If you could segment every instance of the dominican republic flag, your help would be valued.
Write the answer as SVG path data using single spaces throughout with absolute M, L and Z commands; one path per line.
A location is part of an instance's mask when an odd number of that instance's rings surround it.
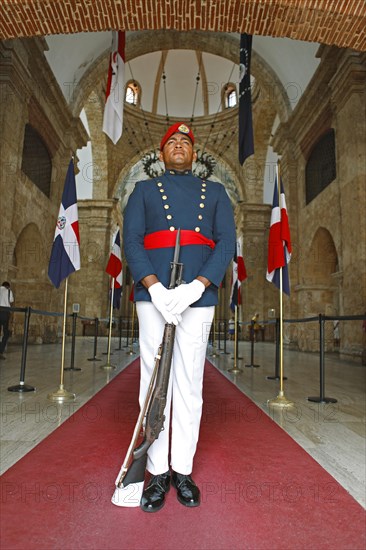
M 110 255 L 106 269 L 106 271 L 112 278 L 112 282 L 114 279 L 113 306 L 114 309 L 120 309 L 120 304 L 122 288 L 122 263 L 121 254 L 120 233 L 119 229 L 116 234 Z
M 268 246 L 268 263 L 266 279 L 280 289 L 280 268 L 282 268 L 282 290 L 288 295 L 290 295 L 290 287 L 288 269 L 288 262 L 290 261 L 292 253 L 290 232 L 284 190 L 282 180 L 280 186 L 281 192 L 279 197 L 278 193 L 277 176 L 276 174 L 275 182 L 270 227 Z
M 251 58 L 252 42 L 252 36 L 245 33 L 241 34 L 240 43 L 240 64 L 239 87 L 239 161 L 242 166 L 246 159 L 246 158 L 253 154 L 254 154 L 254 142 L 253 135 L 252 112 L 251 90 L 250 73 Z
M 123 123 L 124 91 L 124 76 L 125 54 L 125 31 L 113 31 L 112 48 L 109 65 L 106 95 L 106 101 L 103 120 L 103 132 L 106 133 L 115 145 L 122 135 Z
M 230 305 L 231 310 L 234 311 L 236 306 L 241 305 L 241 294 L 240 290 L 241 284 L 247 277 L 247 275 L 242 253 L 242 238 L 240 237 L 236 243 L 236 249 L 233 261 L 232 284 L 231 288 Z
M 59 288 L 61 282 L 72 273 L 80 269 L 80 246 L 78 214 L 76 188 L 73 159 L 71 159 L 69 165 L 65 181 L 61 204 L 57 221 L 54 239 L 49 263 L 48 274 L 49 278 L 56 288 Z

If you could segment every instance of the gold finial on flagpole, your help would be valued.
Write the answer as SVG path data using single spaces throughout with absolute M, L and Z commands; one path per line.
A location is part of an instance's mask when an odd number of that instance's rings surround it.
M 113 305 L 114 289 L 115 279 L 116 278 L 112 277 L 111 289 L 110 310 L 109 324 L 108 339 L 107 364 L 101 365 L 100 369 L 101 368 L 105 370 L 116 369 L 116 366 L 110 363 L 110 359 L 111 337 L 112 328 L 113 312 Z
M 61 367 L 60 374 L 60 382 L 59 389 L 49 394 L 48 394 L 47 398 L 52 401 L 55 401 L 61 403 L 67 401 L 74 401 L 77 395 L 64 389 L 64 368 L 65 350 L 66 328 L 67 301 L 68 285 L 68 276 L 65 281 L 64 298 L 63 324 L 62 339 Z
M 280 358 L 280 389 L 278 394 L 276 398 L 270 399 L 266 402 L 269 406 L 284 407 L 290 407 L 294 405 L 293 402 L 286 398 L 284 391 L 283 377 L 283 294 L 282 267 L 280 267 L 279 276 L 280 274 L 280 287 L 279 291 L 280 297 L 280 319 L 279 323 L 280 339 L 279 360 Z M 276 168 L 277 185 L 278 189 L 278 203 L 281 216 L 281 190 L 280 167 L 280 163 L 278 160 Z

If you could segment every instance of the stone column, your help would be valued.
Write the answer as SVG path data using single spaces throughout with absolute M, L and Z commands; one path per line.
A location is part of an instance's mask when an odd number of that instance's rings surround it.
M 240 208 L 240 214 L 242 218 L 242 224 L 238 230 L 238 236 L 243 235 L 243 255 L 248 277 L 241 286 L 242 304 L 242 319 L 244 322 L 249 321 L 255 312 L 259 313 L 260 319 L 267 318 L 268 288 L 270 285 L 266 280 L 268 231 L 270 220 L 271 207 L 269 205 L 257 204 L 242 204 L 237 208 Z M 247 308 L 250 303 L 250 309 Z M 247 326 L 245 330 L 247 335 Z
M 0 185 L 1 192 L 0 211 L 1 222 L 0 227 L 1 255 L 1 277 L 13 281 L 16 274 L 16 268 L 13 264 L 13 256 L 16 240 L 16 236 L 13 229 L 13 214 L 16 204 L 17 185 L 21 168 L 24 128 L 28 115 L 27 105 L 30 95 L 29 90 L 24 87 L 23 73 L 27 62 L 27 53 L 18 41 L 12 42 L 3 41 L 0 45 L 1 66 L 0 101 L 1 128 L 0 137 L 0 154 L 1 162 Z M 23 53 L 23 63 L 19 62 Z
M 110 252 L 111 223 L 113 218 L 113 210 L 115 206 L 115 201 L 111 200 L 97 201 L 91 200 L 79 201 L 78 207 L 80 235 L 81 269 L 70 277 L 69 298 L 70 303 L 80 303 L 80 315 L 93 318 L 104 318 L 109 315 L 108 304 L 109 278 L 105 271 Z

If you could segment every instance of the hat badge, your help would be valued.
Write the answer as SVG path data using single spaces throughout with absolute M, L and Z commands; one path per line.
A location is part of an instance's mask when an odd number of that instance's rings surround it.
M 188 134 L 190 131 L 188 127 L 186 125 L 182 124 L 178 127 L 178 131 L 182 133 Z

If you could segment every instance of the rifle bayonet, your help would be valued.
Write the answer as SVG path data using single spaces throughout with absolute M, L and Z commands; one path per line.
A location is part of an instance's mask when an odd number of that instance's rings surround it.
M 173 262 L 171 262 L 171 274 L 170 278 L 169 289 L 172 289 L 178 286 L 182 283 L 183 264 L 179 262 L 180 246 L 180 236 L 181 230 L 180 227 L 177 231 L 176 242 L 174 251 Z

